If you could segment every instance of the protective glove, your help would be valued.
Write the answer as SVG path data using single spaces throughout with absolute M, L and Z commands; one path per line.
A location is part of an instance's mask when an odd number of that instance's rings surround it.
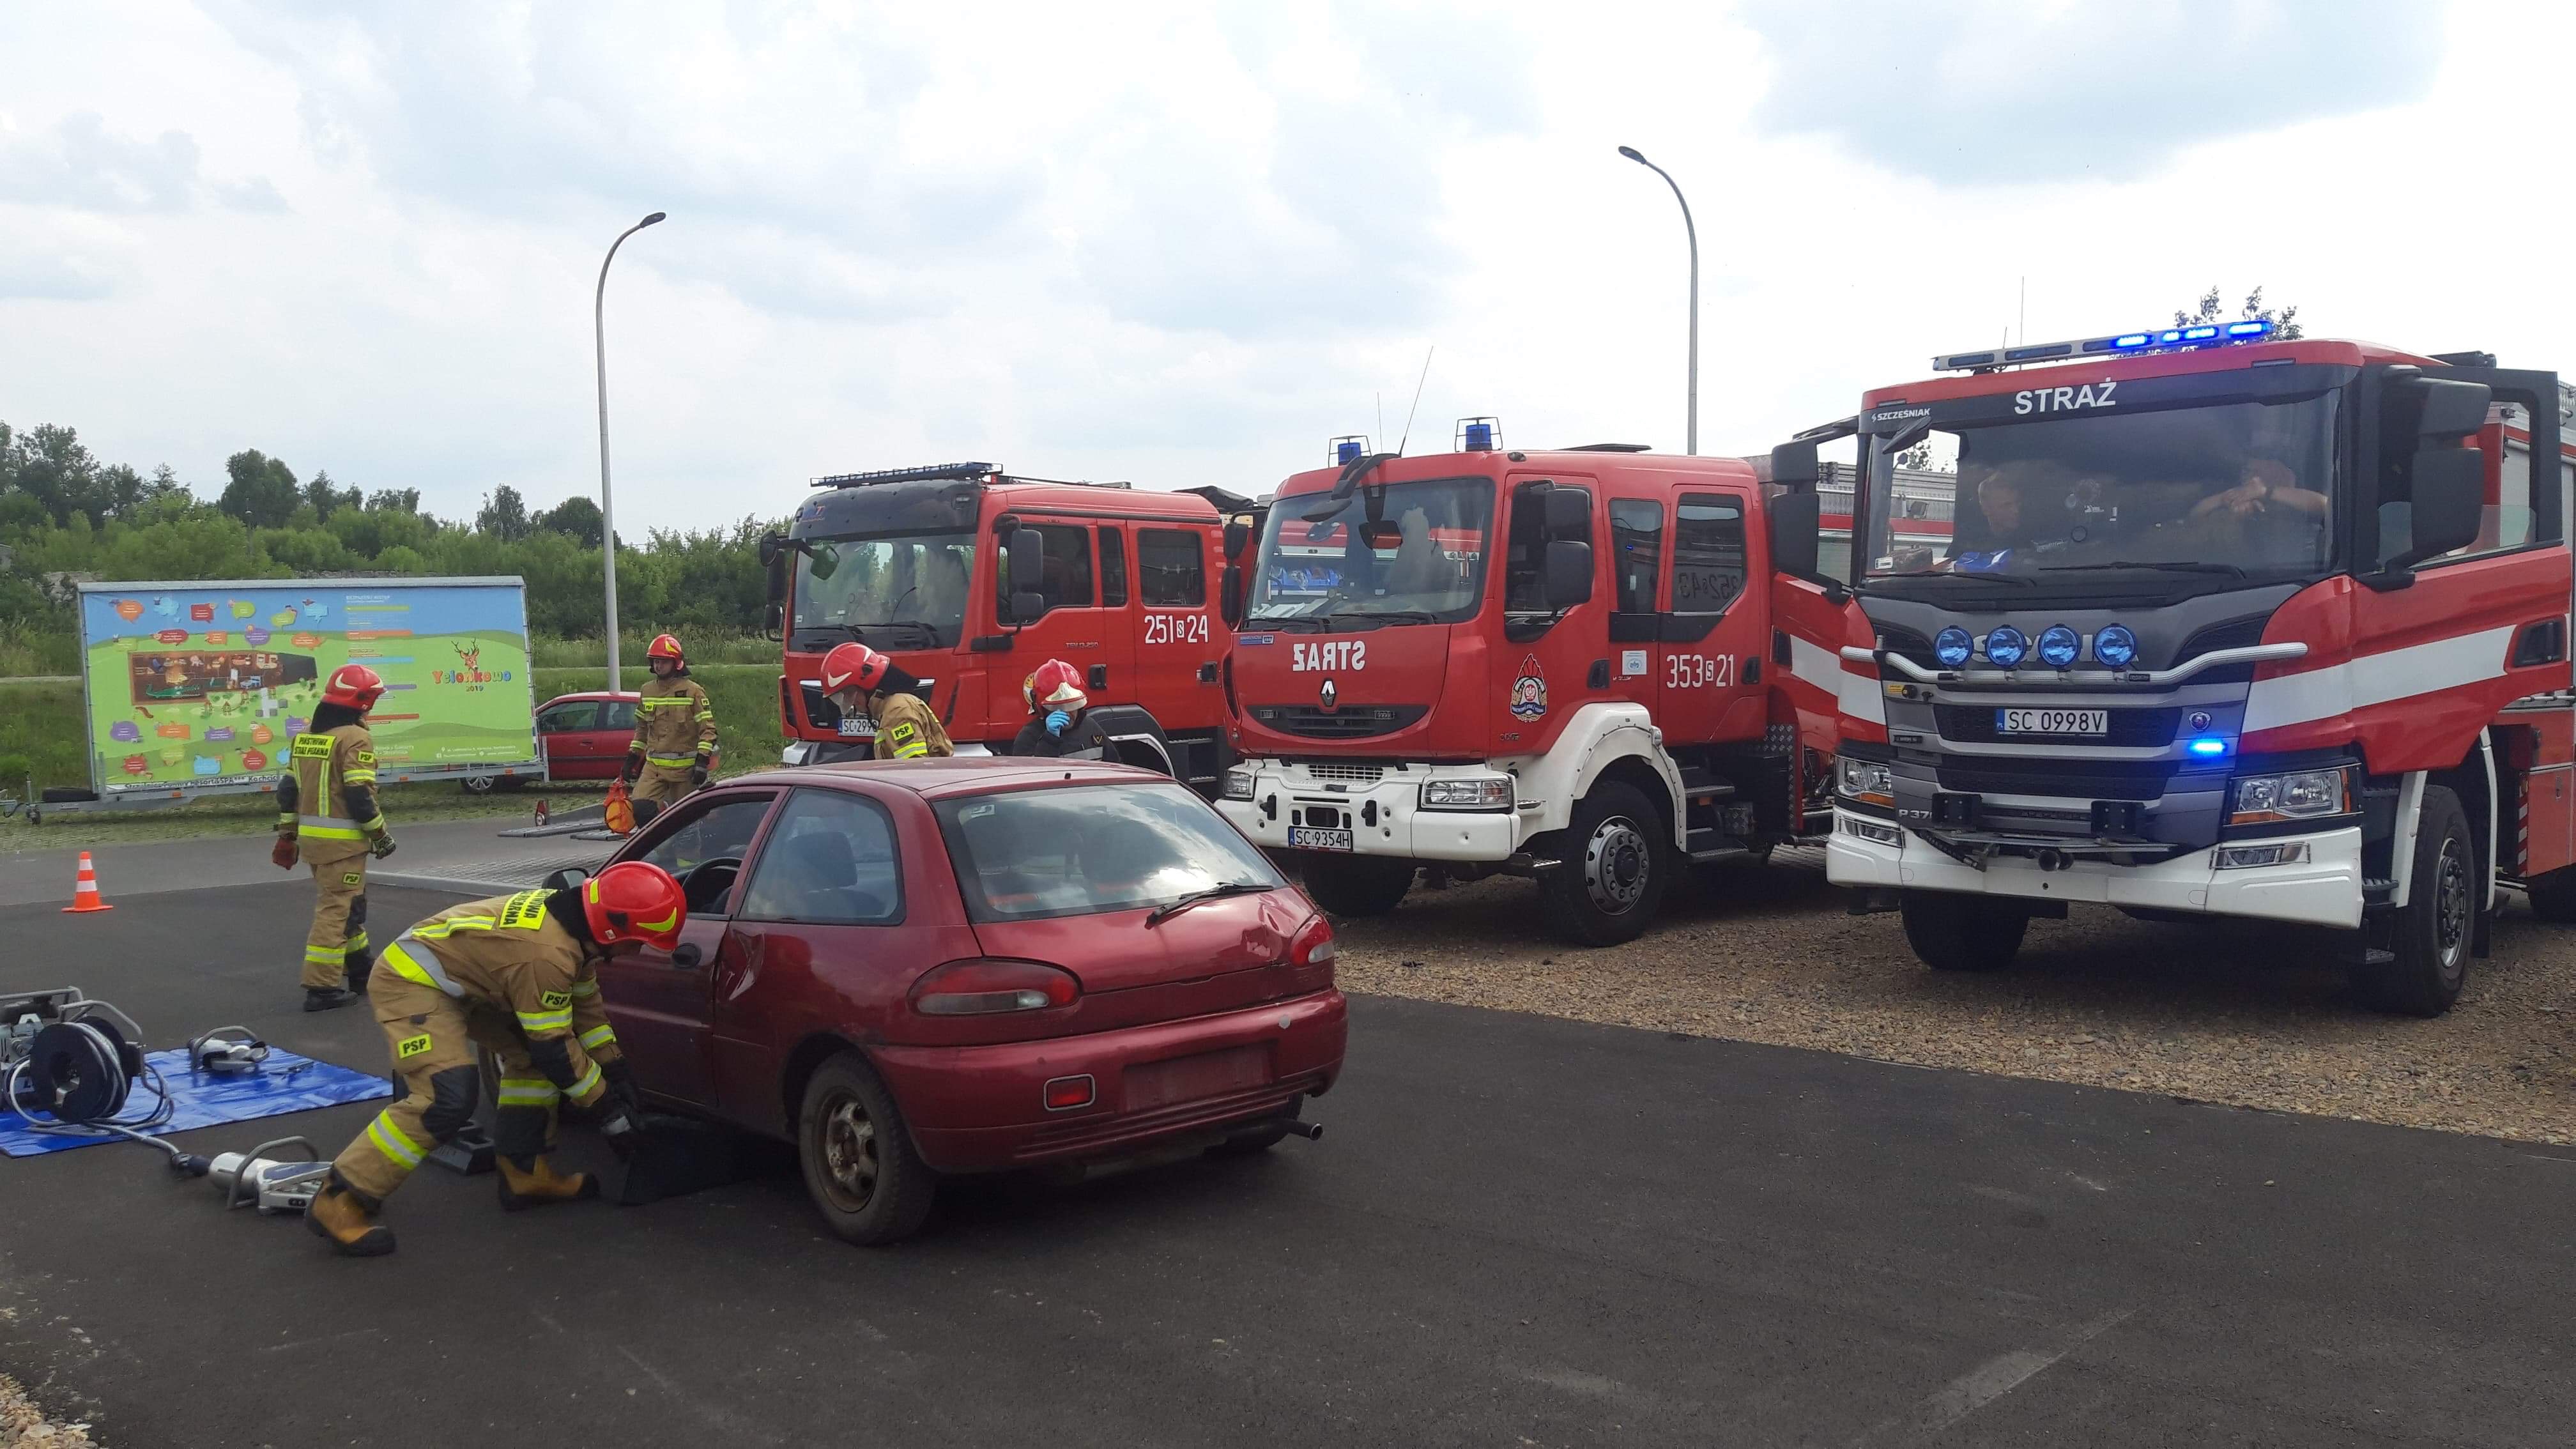
M 396 850 L 395 839 L 388 833 L 381 833 L 372 837 L 370 843 L 370 852 L 373 858 L 381 860 L 390 857 Z
M 297 837 L 283 834 L 277 836 L 271 852 L 271 862 L 281 869 L 292 870 L 299 861 L 299 849 Z
M 625 1110 L 631 1114 L 638 1108 L 639 1101 L 631 1062 L 622 1057 L 614 1061 L 598 1062 L 608 1094 L 601 1107 L 604 1111 Z
M 621 1160 L 631 1158 L 638 1143 L 640 1130 L 632 1113 L 622 1104 L 610 1109 L 600 1121 L 601 1134 Z
M 710 771 L 706 757 L 700 756 L 690 770 L 689 778 L 693 788 L 703 787 L 708 783 Z
M 630 751 L 621 769 L 620 779 L 630 784 L 639 779 L 642 772 L 644 761 L 642 753 Z
M 1066 711 L 1056 710 L 1048 715 L 1045 722 L 1046 733 L 1052 738 L 1061 738 L 1072 722 L 1072 718 Z

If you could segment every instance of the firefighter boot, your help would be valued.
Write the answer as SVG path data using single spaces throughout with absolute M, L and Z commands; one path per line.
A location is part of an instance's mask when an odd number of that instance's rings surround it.
M 497 1158 L 497 1185 L 500 1204 L 505 1211 L 594 1198 L 600 1193 L 597 1181 L 590 1173 L 559 1174 L 554 1171 L 550 1156 L 515 1157 L 506 1155 Z
M 342 1255 L 363 1257 L 390 1254 L 396 1247 L 393 1231 L 375 1220 L 381 1204 L 352 1189 L 334 1170 L 325 1188 L 309 1201 L 304 1219 L 309 1230 L 331 1241 Z
M 335 1009 L 359 1000 L 359 993 L 342 987 L 311 987 L 306 989 L 302 1010 L 309 1012 L 317 1012 Z

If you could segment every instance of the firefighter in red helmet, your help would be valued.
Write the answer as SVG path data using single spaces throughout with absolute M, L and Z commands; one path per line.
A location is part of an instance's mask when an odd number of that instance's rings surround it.
M 1105 730 L 1092 718 L 1077 669 L 1066 661 L 1051 659 L 1043 663 L 1024 680 L 1023 694 L 1030 718 L 1013 743 L 1014 755 L 1085 759 L 1117 759 Z
M 271 860 L 290 871 L 300 860 L 313 872 L 318 891 L 302 965 L 305 1011 L 323 1011 L 352 1003 L 366 988 L 373 957 L 366 930 L 365 873 L 368 859 L 389 857 L 396 847 L 376 802 L 377 760 L 364 717 L 386 689 L 380 674 L 363 664 L 347 664 L 332 672 L 308 728 L 294 739 L 288 751 L 289 768 L 277 785 L 279 812 Z
M 307 1207 L 307 1226 L 348 1256 L 374 1256 L 394 1251 L 394 1233 L 377 1221 L 384 1202 L 425 1158 L 472 1120 L 480 1090 L 477 1044 L 494 1052 L 499 1066 L 494 1133 L 501 1206 L 510 1210 L 595 1197 L 598 1186 L 588 1173 L 556 1173 L 551 1160 L 559 1103 L 598 1110 L 601 1132 L 622 1157 L 632 1152 L 637 1128 L 632 1080 L 600 1002 L 598 963 L 647 946 L 672 951 L 687 920 L 683 890 L 656 864 L 614 863 L 578 886 L 551 891 L 540 889 L 458 905 L 418 923 L 386 947 L 368 991 L 407 1094 L 379 1113 L 334 1161 L 328 1183 Z
M 689 674 L 680 641 L 667 632 L 653 638 L 646 653 L 651 674 L 637 700 L 636 725 L 622 773 L 637 801 L 667 806 L 707 783 L 717 752 L 718 731 L 709 696 Z
M 876 727 L 873 757 L 881 760 L 952 756 L 955 748 L 933 711 L 914 691 L 919 681 L 882 653 L 854 642 L 837 645 L 825 656 L 821 681 L 824 692 L 847 715 L 873 716 Z

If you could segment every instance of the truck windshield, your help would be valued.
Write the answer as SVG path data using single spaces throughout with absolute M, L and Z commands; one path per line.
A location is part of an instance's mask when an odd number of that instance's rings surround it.
M 2120 569 L 2203 573 L 2224 578 L 2317 574 L 2327 565 L 2337 495 L 2335 393 L 2282 402 L 2239 402 L 2124 413 L 2073 412 L 2066 415 L 1943 424 L 1936 413 L 1924 449 L 1902 434 L 1873 438 L 1865 580 L 1950 575 L 2020 575 L 2042 584 L 2050 573 Z
M 932 636 L 926 640 L 898 639 L 899 647 L 955 647 L 962 632 L 976 548 L 974 534 L 960 532 L 811 541 L 798 558 L 794 595 L 794 627 L 799 630 L 910 624 Z
M 1267 515 L 1248 602 L 1248 621 L 1276 625 L 1307 619 L 1320 628 L 1454 622 L 1471 617 L 1480 605 L 1493 509 L 1493 485 L 1490 479 L 1470 478 L 1367 485 L 1339 504 L 1320 492 L 1279 499 Z

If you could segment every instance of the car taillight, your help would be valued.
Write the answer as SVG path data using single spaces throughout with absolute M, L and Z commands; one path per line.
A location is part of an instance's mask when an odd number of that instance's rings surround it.
M 1056 967 L 1029 961 L 981 958 L 949 962 L 921 976 L 909 996 L 914 1009 L 922 1014 L 938 1016 L 981 1015 L 1043 1010 L 1070 1004 L 1081 995 L 1080 983 L 1072 974 Z
M 1336 957 L 1336 945 L 1332 927 L 1322 915 L 1311 918 L 1292 939 L 1289 951 L 1289 963 L 1299 969 L 1301 975 L 1315 978 L 1311 984 L 1317 989 L 1332 984 Z

